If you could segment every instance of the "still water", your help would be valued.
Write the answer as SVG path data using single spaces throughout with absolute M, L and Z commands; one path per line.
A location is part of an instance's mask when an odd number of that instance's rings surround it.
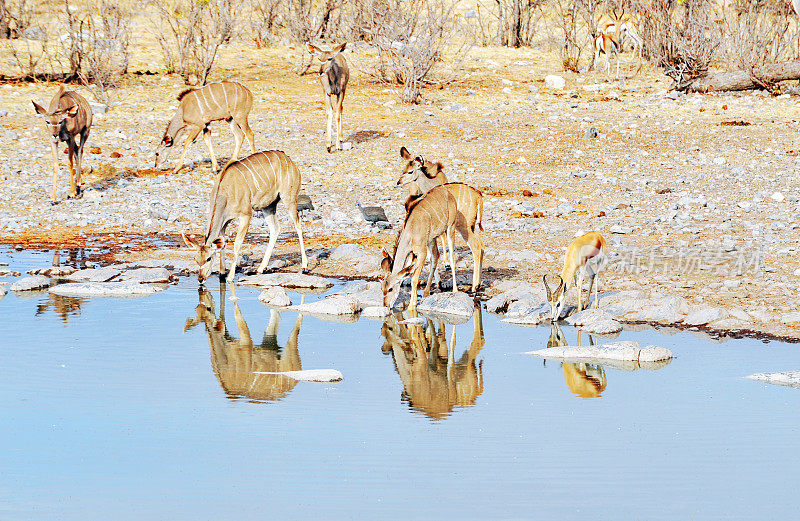
M 256 300 L 259 291 L 238 287 L 239 305 L 221 298 L 216 282 L 203 294 L 192 279 L 147 298 L 84 300 L 52 297 L 45 293 L 9 295 L 0 301 L 0 444 L 0 520 L 288 519 L 796 519 L 797 511 L 800 390 L 745 380 L 748 373 L 800 369 L 800 346 L 747 339 L 716 343 L 684 332 L 668 336 L 652 330 L 622 333 L 621 338 L 670 348 L 677 357 L 663 368 L 632 370 L 549 362 L 522 353 L 548 346 L 551 327 L 527 328 L 505 324 L 486 312 L 459 326 L 429 322 L 425 329 L 387 321 L 329 322 L 288 311 L 271 311 Z M 296 382 L 285 377 L 253 372 L 336 368 L 345 375 L 340 383 Z M 50 256 L 24 252 L 0 256 L 19 271 L 48 265 Z M 577 331 L 561 328 L 570 345 L 577 341 Z

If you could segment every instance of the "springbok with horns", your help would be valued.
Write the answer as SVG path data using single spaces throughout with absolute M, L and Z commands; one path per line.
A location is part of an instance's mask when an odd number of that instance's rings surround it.
M 642 66 L 642 60 L 643 40 L 636 29 L 631 15 L 626 13 L 622 14 L 616 13 L 614 18 L 607 14 L 602 15 L 598 22 L 597 27 L 599 33 L 608 34 L 618 34 L 619 48 L 620 52 L 624 52 L 626 47 L 630 47 L 634 52 L 634 56 L 638 62 L 638 71 Z
M 601 54 L 606 55 L 606 74 L 610 73 L 610 62 L 612 53 L 615 55 L 616 65 L 616 78 L 619 78 L 619 54 L 621 51 L 621 26 L 627 19 L 627 15 L 615 8 L 610 15 L 605 15 L 601 20 L 600 24 L 603 30 L 594 38 L 593 42 L 594 56 L 589 68 L 590 71 L 598 62 Z M 610 30 L 613 26 L 614 30 Z
M 67 91 L 62 84 L 51 100 L 48 109 L 32 101 L 36 112 L 42 116 L 48 126 L 52 136 L 51 145 L 54 172 L 52 186 L 51 203 L 56 204 L 56 186 L 59 169 L 58 152 L 58 142 L 62 141 L 67 143 L 70 174 L 70 197 L 76 198 L 80 195 L 82 186 L 81 181 L 81 164 L 83 152 L 92 124 L 92 113 L 89 103 L 80 95 L 73 91 Z M 75 141 L 80 135 L 80 142 Z
M 224 120 L 229 122 L 235 139 L 234 151 L 227 164 L 238 159 L 245 135 L 253 152 L 255 152 L 254 134 L 247 119 L 253 104 L 253 94 L 247 87 L 235 81 L 223 81 L 206 85 L 200 88 L 192 88 L 182 91 L 177 98 L 180 102 L 177 112 L 167 126 L 155 155 L 155 168 L 164 159 L 180 133 L 186 132 L 186 138 L 180 160 L 171 173 L 175 174 L 182 168 L 189 146 L 195 141 L 201 132 L 209 150 L 214 171 L 219 169 L 211 138 L 209 124 L 215 121 Z
M 182 235 L 186 245 L 197 250 L 196 260 L 199 265 L 198 280 L 202 283 L 210 275 L 212 258 L 215 253 L 219 253 L 220 275 L 225 274 L 224 253 L 226 242 L 224 235 L 225 227 L 238 218 L 238 227 L 233 249 L 233 264 L 227 274 L 227 282 L 233 281 L 240 250 L 248 229 L 254 211 L 263 210 L 270 230 L 270 238 L 258 270 L 261 274 L 267 266 L 280 231 L 280 226 L 276 213 L 277 203 L 282 200 L 286 205 L 298 235 L 303 271 L 307 270 L 308 264 L 297 207 L 297 201 L 301 183 L 301 175 L 295 163 L 283 151 L 268 151 L 257 153 L 227 165 L 217 177 L 210 197 L 210 215 L 208 229 L 201 242 Z
M 566 295 L 572 284 L 576 284 L 578 312 L 583 309 L 582 292 L 584 277 L 588 277 L 590 281 L 589 294 L 587 298 L 591 298 L 592 286 L 595 291 L 594 308 L 598 307 L 598 294 L 599 280 L 595 281 L 600 271 L 606 267 L 608 263 L 607 247 L 605 239 L 597 232 L 592 231 L 580 236 L 571 243 L 566 251 L 564 265 L 560 278 L 560 282 L 555 291 L 552 291 L 547 282 L 546 276 L 543 276 L 543 280 L 549 302 L 551 306 L 551 320 L 556 322 L 559 318 L 566 302 Z
M 403 146 L 400 152 L 401 157 L 407 161 L 397 185 L 409 185 L 409 196 L 416 196 L 426 193 L 436 186 L 445 186 L 455 199 L 457 212 L 455 224 L 455 228 L 467 243 L 472 254 L 473 260 L 472 293 L 476 292 L 480 286 L 481 280 L 482 264 L 484 253 L 484 244 L 479 234 L 482 230 L 483 198 L 481 192 L 463 183 L 454 182 L 448 183 L 441 163 L 432 163 L 420 157 L 413 159 L 411 153 Z
M 349 68 L 342 53 L 348 43 L 346 42 L 328 51 L 315 46 L 308 42 L 307 46 L 309 53 L 317 55 L 321 64 L 319 72 L 320 80 L 326 99 L 325 107 L 327 115 L 326 138 L 326 144 L 328 152 L 332 152 L 332 142 L 331 133 L 336 132 L 336 149 L 341 150 L 342 125 L 341 120 L 345 92 L 349 78 Z M 336 129 L 332 128 L 335 123 Z
M 384 305 L 391 308 L 396 300 L 400 284 L 408 274 L 412 272 L 410 312 L 416 312 L 417 291 L 420 275 L 425 264 L 427 252 L 431 250 L 433 265 L 428 277 L 423 296 L 429 295 L 431 282 L 438 262 L 439 254 L 435 239 L 444 234 L 454 283 L 452 291 L 457 293 L 457 289 L 453 248 L 453 231 L 457 217 L 456 201 L 450 192 L 443 186 L 439 186 L 407 203 L 407 213 L 403 227 L 398 235 L 393 256 L 384 251 L 381 267 L 386 273 L 382 286 Z

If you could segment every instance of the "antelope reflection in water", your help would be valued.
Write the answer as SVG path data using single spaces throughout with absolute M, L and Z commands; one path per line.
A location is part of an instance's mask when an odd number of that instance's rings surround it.
M 70 316 L 80 315 L 84 299 L 53 294 L 48 292 L 47 299 L 38 304 L 36 310 L 35 316 L 43 315 L 51 308 L 63 323 L 67 323 Z M 84 248 L 68 249 L 65 265 L 80 269 L 85 268 L 87 257 Z M 60 250 L 56 249 L 53 253 L 53 259 L 52 266 L 57 267 L 62 265 Z
M 482 360 L 476 364 L 476 359 L 485 343 L 483 332 L 481 310 L 476 306 L 473 317 L 474 328 L 472 341 L 459 359 L 455 360 L 456 335 L 453 325 L 449 346 L 446 337 L 446 326 L 440 321 L 437 329 L 430 318 L 424 326 L 399 323 L 405 318 L 399 312 L 387 318 L 382 327 L 382 335 L 385 340 L 382 350 L 386 355 L 391 353 L 404 387 L 402 400 L 408 402 L 411 408 L 434 420 L 444 419 L 457 407 L 471 406 L 483 391 Z
M 302 370 L 298 347 L 298 337 L 302 323 L 302 314 L 298 315 L 288 340 L 284 348 L 279 347 L 277 336 L 281 320 L 280 312 L 270 308 L 269 322 L 260 345 L 254 345 L 249 329 L 243 317 L 237 301 L 234 302 L 235 318 L 239 335 L 238 339 L 232 337 L 227 330 L 225 320 L 225 283 L 220 283 L 220 315 L 219 320 L 215 313 L 213 295 L 202 287 L 199 290 L 199 303 L 196 308 L 197 317 L 187 319 L 184 332 L 201 322 L 205 325 L 210 346 L 212 367 L 221 387 L 230 399 L 245 398 L 262 401 L 278 401 L 285 397 L 296 385 L 297 381 L 286 376 L 278 375 L 252 374 L 254 371 L 275 372 Z
M 565 382 L 572 393 L 583 398 L 593 398 L 600 397 L 606 387 L 607 383 L 605 371 L 602 366 L 594 364 L 580 363 L 562 362 L 562 366 L 564 373 Z M 553 322 L 551 325 L 551 332 L 546 347 L 567 346 L 566 338 L 557 323 Z M 579 329 L 578 334 L 577 346 L 581 347 L 581 332 Z M 589 334 L 590 345 L 594 345 L 594 338 Z

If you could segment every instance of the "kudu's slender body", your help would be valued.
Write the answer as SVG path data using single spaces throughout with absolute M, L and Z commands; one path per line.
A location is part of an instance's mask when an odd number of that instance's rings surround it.
M 233 249 L 233 263 L 227 275 L 228 282 L 232 282 L 241 247 L 248 229 L 254 211 L 263 209 L 270 232 L 269 242 L 258 270 L 262 273 L 267 266 L 280 231 L 280 225 L 276 213 L 277 203 L 283 199 L 298 234 L 303 271 L 307 269 L 308 264 L 297 206 L 297 200 L 301 183 L 301 175 L 295 163 L 282 151 L 268 151 L 257 153 L 230 164 L 217 176 L 210 200 L 210 213 L 208 229 L 202 241 L 197 241 L 184 236 L 185 243 L 197 251 L 196 259 L 200 267 L 198 278 L 202 283 L 209 276 L 214 253 L 220 253 L 220 274 L 224 273 L 225 228 L 234 220 L 238 220 L 238 227 Z
M 32 102 L 37 113 L 41 115 L 47 124 L 52 136 L 51 145 L 53 165 L 53 176 L 51 201 L 54 205 L 56 201 L 56 186 L 59 169 L 58 152 L 58 142 L 62 141 L 67 143 L 70 174 L 70 197 L 79 197 L 82 188 L 81 177 L 81 168 L 82 156 L 92 123 L 92 112 L 89 103 L 80 95 L 73 91 L 66 91 L 62 84 L 53 97 L 47 109 L 36 103 Z
M 176 113 L 168 124 L 156 153 L 155 167 L 160 161 L 175 141 L 181 132 L 186 132 L 186 138 L 181 156 L 172 173 L 177 173 L 182 167 L 189 147 L 196 139 L 201 132 L 209 150 L 214 171 L 219 169 L 211 138 L 209 124 L 215 121 L 224 120 L 229 122 L 235 139 L 234 151 L 229 160 L 228 164 L 238 159 L 245 136 L 253 152 L 255 152 L 254 134 L 247 119 L 253 104 L 253 96 L 251 91 L 240 83 L 232 81 L 223 81 L 208 84 L 200 88 L 193 88 L 182 91 L 176 98 L 181 102 Z
M 476 292 L 480 286 L 481 280 L 482 264 L 484 253 L 484 243 L 479 232 L 482 231 L 483 199 L 481 192 L 466 184 L 456 182 L 448 183 L 441 163 L 432 163 L 421 158 L 415 160 L 406 148 L 402 146 L 400 154 L 402 158 L 407 161 L 401 176 L 397 181 L 398 185 L 408 184 L 410 197 L 426 193 L 436 186 L 445 186 L 455 199 L 457 214 L 455 224 L 455 228 L 467 243 L 472 254 L 473 260 L 472 292 Z
M 567 249 L 565 256 L 564 267 L 560 276 L 560 281 L 555 291 L 552 291 L 547 282 L 546 276 L 543 276 L 543 281 L 551 307 L 551 320 L 556 322 L 559 318 L 566 302 L 566 295 L 572 284 L 576 285 L 578 311 L 583 310 L 582 292 L 584 277 L 588 277 L 590 281 L 589 293 L 586 300 L 591 299 L 591 293 L 593 286 L 595 290 L 594 308 L 597 308 L 599 303 L 598 297 L 599 279 L 599 273 L 608 265 L 607 245 L 605 239 L 597 232 L 592 231 L 580 236 L 571 243 Z
M 429 295 L 431 282 L 438 262 L 439 252 L 435 242 L 438 237 L 445 235 L 452 276 L 456 280 L 453 246 L 453 231 L 457 217 L 456 200 L 444 186 L 434 188 L 424 195 L 417 198 L 408 205 L 404 224 L 397 238 L 393 257 L 384 251 L 381 267 L 386 273 L 382 286 L 385 306 L 391 307 L 396 299 L 399 286 L 407 274 L 412 272 L 410 309 L 413 313 L 416 309 L 417 291 L 420 276 L 429 250 L 433 252 L 433 266 L 428 278 L 423 295 Z M 452 291 L 457 292 L 457 284 L 453 283 Z
M 327 115 L 326 138 L 326 144 L 328 152 L 332 152 L 333 146 L 331 134 L 335 132 L 335 144 L 337 150 L 341 150 L 343 102 L 349 77 L 349 67 L 342 53 L 346 47 L 347 42 L 335 47 L 330 51 L 321 49 L 308 42 L 307 47 L 309 52 L 318 56 L 319 61 L 322 62 L 319 71 L 320 80 L 326 100 L 325 106 Z

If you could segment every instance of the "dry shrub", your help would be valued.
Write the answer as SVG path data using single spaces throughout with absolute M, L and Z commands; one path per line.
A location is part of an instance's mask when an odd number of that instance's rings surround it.
M 249 11 L 248 15 L 252 38 L 257 48 L 261 48 L 270 45 L 278 38 L 282 20 L 280 14 L 281 0 L 250 0 L 249 5 Z
M 11 56 L 13 65 L 18 71 L 20 77 L 33 79 L 38 77 L 52 75 L 58 66 L 57 59 L 57 50 L 52 43 L 57 40 L 54 36 L 58 34 L 58 23 L 55 18 L 37 10 L 36 6 L 23 0 L 16 2 L 6 2 L 1 8 L 4 18 L 0 30 L 7 38 L 4 44 Z
M 554 18 L 554 23 L 562 35 L 561 44 L 559 49 L 564 70 L 579 72 L 581 59 L 585 50 L 592 54 L 592 42 L 596 34 L 596 22 L 600 13 L 601 0 L 554 0 L 552 5 Z
M 33 7 L 25 0 L 0 0 L 0 38 L 6 38 L 6 39 L 22 37 L 24 31 L 33 25 Z
M 160 46 L 164 63 L 168 73 L 178 73 L 187 84 L 197 84 L 202 85 L 206 83 L 221 46 L 229 42 L 233 36 L 240 11 L 240 2 L 233 0 L 175 0 L 154 3 L 150 19 Z
M 543 7 L 547 0 L 494 0 L 492 1 L 478 2 L 476 12 L 476 19 L 480 33 L 481 42 L 483 46 L 494 44 L 513 47 L 531 46 L 543 14 Z

